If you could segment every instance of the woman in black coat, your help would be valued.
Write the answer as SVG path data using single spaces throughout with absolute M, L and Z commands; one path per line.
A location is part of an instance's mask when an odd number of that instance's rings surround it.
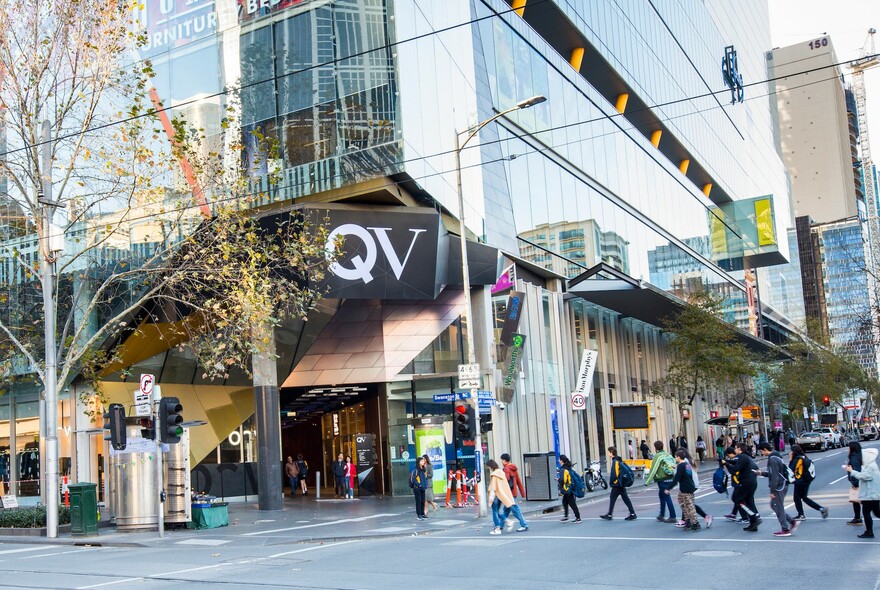
M 861 512 L 861 506 L 858 500 L 858 496 L 859 480 L 849 475 L 849 481 L 855 493 L 850 492 L 850 502 L 852 503 L 854 514 L 853 520 L 847 522 L 848 525 L 857 526 L 862 525 Z M 858 442 L 849 442 L 849 453 L 847 465 L 851 466 L 853 471 L 861 471 L 863 465 L 861 444 Z

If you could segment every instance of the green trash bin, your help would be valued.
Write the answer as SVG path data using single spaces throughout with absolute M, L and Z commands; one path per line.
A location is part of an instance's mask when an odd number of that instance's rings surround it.
M 97 511 L 97 496 L 95 483 L 82 482 L 68 485 L 70 502 L 71 535 L 76 536 L 89 536 L 98 534 Z

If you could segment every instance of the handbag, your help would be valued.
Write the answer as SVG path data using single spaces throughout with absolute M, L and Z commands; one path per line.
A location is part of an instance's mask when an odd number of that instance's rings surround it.
M 858 503 L 859 501 L 859 488 L 851 487 L 849 491 L 848 500 L 849 502 Z

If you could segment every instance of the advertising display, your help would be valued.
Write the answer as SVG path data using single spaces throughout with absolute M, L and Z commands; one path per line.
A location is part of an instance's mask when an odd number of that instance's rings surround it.
M 417 427 L 415 431 L 415 440 L 417 456 L 427 455 L 434 470 L 433 489 L 435 494 L 445 494 L 446 486 L 446 482 L 445 471 L 446 467 L 445 437 L 442 425 L 433 425 L 425 427 Z
M 376 490 L 375 481 L 375 468 L 376 460 L 374 448 L 375 438 L 373 434 L 365 433 L 355 435 L 355 457 L 354 459 L 357 471 L 358 496 L 369 496 L 374 495 Z

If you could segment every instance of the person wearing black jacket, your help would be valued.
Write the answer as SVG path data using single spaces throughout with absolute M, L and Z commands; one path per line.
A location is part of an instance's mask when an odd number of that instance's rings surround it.
M 854 516 L 853 520 L 847 522 L 847 525 L 860 526 L 863 522 L 861 516 L 861 505 L 858 499 L 859 480 L 850 475 L 848 479 L 854 492 L 850 492 L 850 501 L 853 506 Z M 849 443 L 849 453 L 847 465 L 851 466 L 853 471 L 861 472 L 863 466 L 862 451 L 860 443 L 855 441 Z
M 675 453 L 676 471 L 674 477 L 668 485 L 670 489 L 678 485 L 679 489 L 678 501 L 682 511 L 682 517 L 685 522 L 685 528 L 692 531 L 697 531 L 701 528 L 697 518 L 697 514 L 694 502 L 694 494 L 697 490 L 693 475 L 693 468 L 687 460 L 688 454 L 685 449 L 680 449 Z M 669 494 L 669 489 L 666 489 L 664 493 Z
M 724 461 L 730 468 L 734 485 L 733 501 L 748 518 L 749 525 L 742 530 L 750 532 L 757 532 L 759 521 L 755 504 L 755 493 L 757 489 L 757 465 L 747 452 L 747 446 L 743 443 L 738 443 L 734 449 L 734 459 Z
M 760 472 L 761 476 L 768 478 L 771 508 L 776 514 L 781 527 L 780 531 L 776 532 L 773 536 L 782 537 L 788 537 L 797 529 L 799 522 L 785 513 L 785 498 L 789 484 L 787 471 L 788 467 L 780 453 L 773 450 L 773 446 L 767 442 L 761 442 L 759 446 L 759 451 L 768 458 L 767 469 Z
M 341 452 L 338 456 L 337 460 L 332 463 L 332 471 L 335 478 L 335 490 L 336 498 L 340 498 L 345 497 L 346 493 L 345 476 L 346 478 L 346 464 L 344 458 L 344 456 Z
M 610 502 L 608 512 L 599 517 L 605 520 L 612 520 L 612 514 L 617 498 L 621 497 L 629 512 L 625 520 L 630 521 L 635 520 L 637 517 L 630 499 L 628 496 L 626 488 L 620 480 L 621 469 L 620 465 L 622 461 L 615 447 L 612 446 L 607 449 L 609 457 L 612 461 L 609 471 L 609 484 L 611 488 Z
M 819 511 L 823 519 L 827 519 L 829 512 L 827 508 L 820 505 L 808 497 L 809 488 L 812 478 L 809 473 L 809 461 L 806 457 L 805 453 L 800 445 L 796 444 L 791 447 L 791 459 L 789 466 L 792 470 L 795 477 L 793 498 L 797 512 L 796 520 L 803 521 L 807 519 L 804 514 L 803 503 L 814 509 Z

